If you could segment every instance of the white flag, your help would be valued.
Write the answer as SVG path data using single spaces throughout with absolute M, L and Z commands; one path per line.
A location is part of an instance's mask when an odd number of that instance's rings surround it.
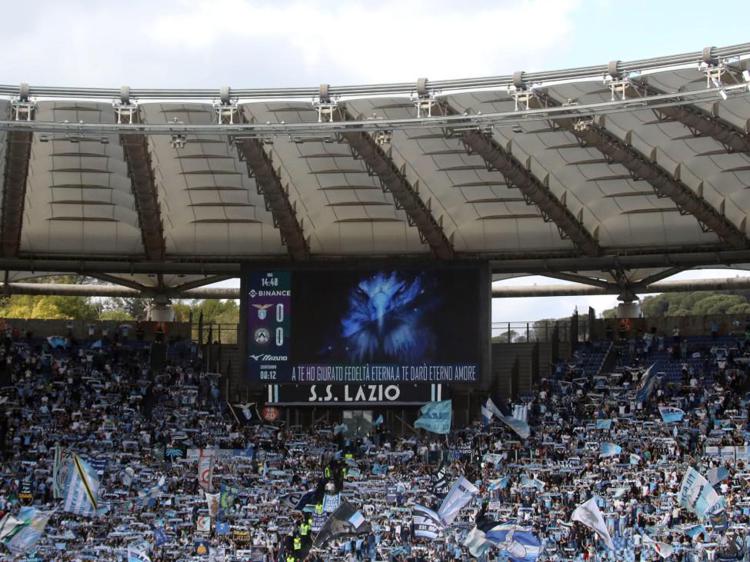
M 462 475 L 453 485 L 443 501 L 438 511 L 439 518 L 446 526 L 451 524 L 454 520 L 459 512 L 480 491 Z
M 211 518 L 208 516 L 199 516 L 197 520 L 197 532 L 210 533 L 211 523 Z
M 207 492 L 205 493 L 209 515 L 214 518 L 218 516 L 220 493 L 209 493 Z
M 608 531 L 602 515 L 593 497 L 576 508 L 572 515 L 571 520 L 580 522 L 591 529 L 603 540 L 609 549 L 614 550 L 614 545 Z
M 647 535 L 644 534 L 643 537 L 644 544 L 647 544 L 653 547 L 655 551 L 659 554 L 661 558 L 667 558 L 673 553 L 674 549 L 670 544 L 656 541 Z
M 200 487 L 206 491 L 212 491 L 212 478 L 214 459 L 214 450 L 210 449 L 200 449 L 198 464 L 198 478 Z

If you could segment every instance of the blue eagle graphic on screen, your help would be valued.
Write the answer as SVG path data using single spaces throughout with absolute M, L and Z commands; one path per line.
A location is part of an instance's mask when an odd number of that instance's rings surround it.
M 435 336 L 425 318 L 429 310 L 436 306 L 437 300 L 427 286 L 423 276 L 394 273 L 378 272 L 360 281 L 350 292 L 348 298 L 348 309 L 341 321 L 341 335 L 349 362 L 397 362 L 406 364 L 423 362 L 431 359 L 435 349 Z

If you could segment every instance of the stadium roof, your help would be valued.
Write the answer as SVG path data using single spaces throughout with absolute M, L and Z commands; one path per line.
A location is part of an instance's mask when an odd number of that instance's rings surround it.
M 22 278 L 29 272 L 79 272 L 158 288 L 206 282 L 237 274 L 240 261 L 288 262 L 331 261 L 360 257 L 422 258 L 446 261 L 487 259 L 497 274 L 546 273 L 565 278 L 634 287 L 694 266 L 750 264 L 747 218 L 750 202 L 750 43 L 660 58 L 567 70 L 449 81 L 416 80 L 411 84 L 279 89 L 155 90 L 0 86 L 0 167 L 3 177 L 0 269 L 7 270 L 6 281 Z

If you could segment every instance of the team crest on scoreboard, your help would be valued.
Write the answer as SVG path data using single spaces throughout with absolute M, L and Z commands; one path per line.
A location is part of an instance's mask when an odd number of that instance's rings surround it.
M 255 330 L 254 334 L 254 338 L 255 342 L 261 345 L 264 345 L 268 343 L 270 339 L 270 332 L 265 328 L 262 327 Z
M 252 306 L 257 309 L 257 316 L 259 320 L 265 320 L 268 315 L 268 309 L 272 307 L 272 304 L 253 304 Z

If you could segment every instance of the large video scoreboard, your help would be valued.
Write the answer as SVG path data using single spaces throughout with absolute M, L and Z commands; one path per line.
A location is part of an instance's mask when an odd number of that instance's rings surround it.
M 316 396 L 346 396 L 364 392 L 378 397 L 387 388 L 402 385 L 403 390 L 422 384 L 462 384 L 479 382 L 488 340 L 489 279 L 487 269 L 480 266 L 443 268 L 432 267 L 419 269 L 383 267 L 340 269 L 269 269 L 245 268 L 242 281 L 242 301 L 246 374 L 250 382 L 273 385 L 318 385 L 310 391 Z

